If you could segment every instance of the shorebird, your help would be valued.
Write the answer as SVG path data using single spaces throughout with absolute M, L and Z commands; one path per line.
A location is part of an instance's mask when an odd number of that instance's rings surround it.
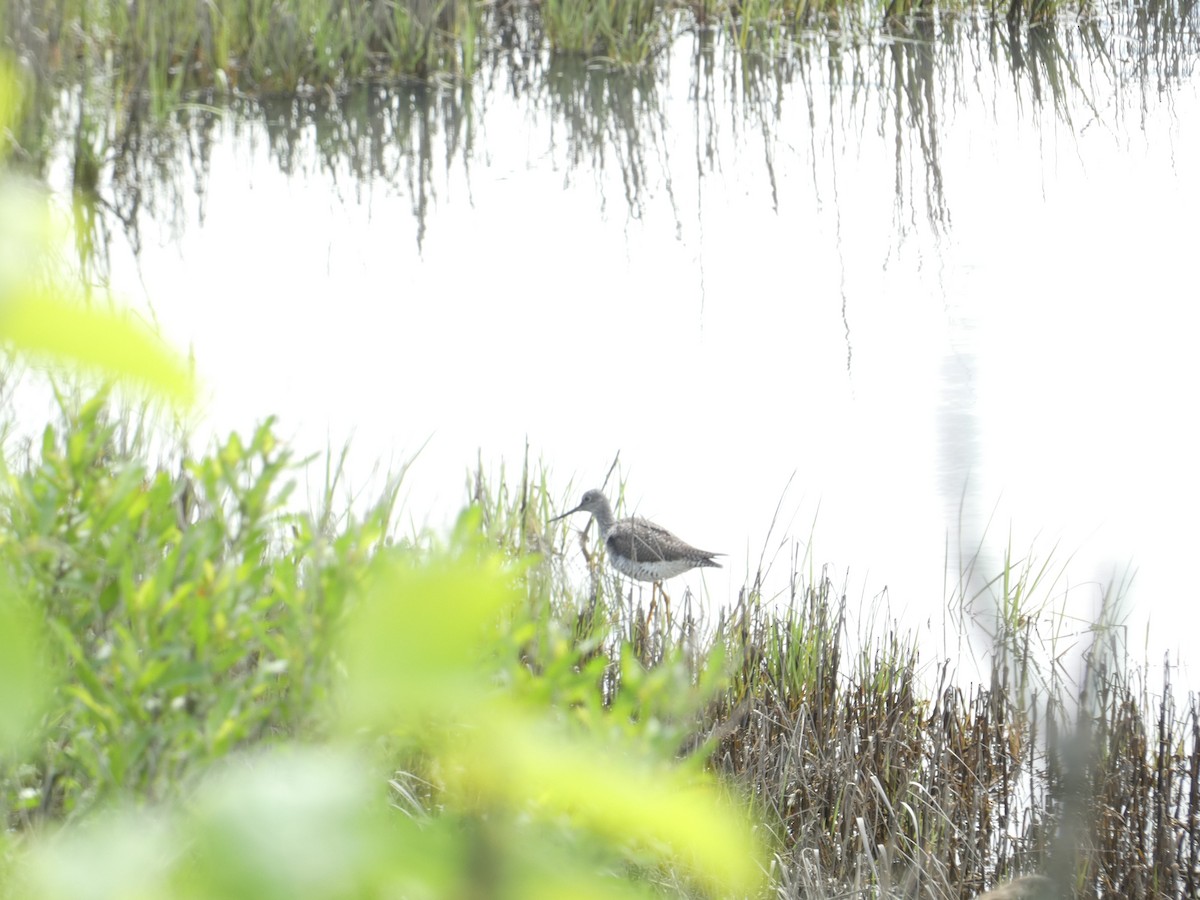
M 618 571 L 637 580 L 654 582 L 661 590 L 661 582 L 696 567 L 721 567 L 713 558 L 724 554 L 700 550 L 688 544 L 663 527 L 639 517 L 615 519 L 609 503 L 602 491 L 593 489 L 586 492 L 578 506 L 550 520 L 555 521 L 581 511 L 589 512 L 595 519 L 611 565 Z

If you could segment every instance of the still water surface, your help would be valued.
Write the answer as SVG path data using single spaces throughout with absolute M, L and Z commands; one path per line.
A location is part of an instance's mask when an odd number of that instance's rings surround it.
M 146 138 L 116 164 L 106 185 L 114 211 L 109 267 L 117 291 L 151 307 L 170 339 L 193 350 L 210 393 L 206 427 L 244 429 L 271 412 L 304 451 L 353 438 L 352 485 L 369 490 L 374 462 L 399 464 L 424 447 L 407 478 L 403 511 L 412 527 L 444 525 L 462 504 L 465 473 L 480 452 L 486 468 L 518 467 L 527 441 L 565 505 L 602 480 L 618 452 L 630 506 L 700 546 L 729 553 L 725 568 L 673 582 L 726 604 L 766 564 L 768 591 L 784 590 L 793 554 L 825 567 L 855 602 L 885 595 L 890 618 L 939 631 L 960 556 L 983 546 L 982 575 L 996 574 L 1006 546 L 1054 559 L 1077 612 L 1091 612 L 1104 585 L 1136 567 L 1127 598 L 1139 657 L 1149 614 L 1151 657 L 1186 646 L 1200 629 L 1197 411 L 1200 317 L 1196 264 L 1200 186 L 1200 90 L 1195 21 L 1166 36 L 1129 20 L 1021 37 L 967 20 L 901 36 L 805 41 L 771 64 L 740 57 L 711 35 L 682 35 L 648 74 L 614 74 L 582 65 L 506 59 L 470 86 L 391 89 L 181 112 L 179 131 Z

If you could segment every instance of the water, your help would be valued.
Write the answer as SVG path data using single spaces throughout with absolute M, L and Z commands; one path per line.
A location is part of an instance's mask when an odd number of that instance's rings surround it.
M 368 487 L 376 460 L 396 466 L 420 450 L 403 492 L 407 528 L 440 527 L 459 509 L 468 466 L 518 465 L 526 446 L 548 464 L 565 508 L 602 480 L 618 453 L 632 511 L 656 519 L 696 545 L 729 553 L 724 571 L 686 574 L 673 583 L 725 604 L 763 566 L 769 591 L 782 591 L 795 556 L 845 583 L 852 600 L 886 597 L 889 617 L 938 631 L 961 557 L 981 548 L 980 574 L 995 575 L 1006 550 L 1050 558 L 1062 577 L 1046 594 L 1090 615 L 1105 585 L 1137 568 L 1125 597 L 1138 653 L 1148 615 L 1150 657 L 1184 649 L 1200 623 L 1193 549 L 1199 541 L 1195 386 L 1200 383 L 1195 245 L 1200 193 L 1200 97 L 1196 22 L 1111 17 L 1096 25 L 1034 32 L 1018 41 L 970 19 L 903 36 L 804 40 L 773 63 L 739 56 L 714 35 L 681 35 L 649 74 L 612 74 L 575 63 L 504 60 L 470 87 L 404 88 L 181 112 L 180 130 L 141 134 L 102 186 L 112 205 L 107 265 L 117 290 L 151 309 L 171 340 L 192 349 L 210 394 L 204 428 L 244 428 L 271 412 L 301 449 L 320 450 L 353 437 L 351 486 Z

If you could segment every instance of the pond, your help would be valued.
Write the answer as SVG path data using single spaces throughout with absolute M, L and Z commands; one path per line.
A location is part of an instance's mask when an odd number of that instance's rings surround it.
M 689 573 L 671 584 L 726 605 L 762 570 L 767 595 L 784 592 L 793 566 L 844 583 L 851 603 L 938 633 L 964 564 L 980 551 L 968 594 L 999 572 L 1005 553 L 1051 561 L 1045 596 L 1090 616 L 1109 583 L 1121 584 L 1138 652 L 1146 615 L 1155 624 L 1148 655 L 1157 660 L 1200 628 L 1194 548 L 1200 543 L 1196 388 L 1200 380 L 1196 210 L 1200 208 L 1200 54 L 1195 13 L 1168 24 L 1135 10 L 1013 34 L 973 16 L 945 17 L 914 32 L 809 36 L 769 60 L 739 53 L 713 32 L 680 35 L 646 71 L 614 72 L 584 63 L 502 54 L 471 83 L 369 89 L 180 109 L 171 128 L 136 131 L 102 178 L 105 269 L 118 293 L 148 307 L 172 342 L 192 349 L 209 394 L 203 429 L 247 428 L 269 412 L 305 452 L 352 442 L 350 486 L 368 492 L 384 467 L 416 457 L 402 490 L 404 530 L 444 526 L 462 505 L 468 468 L 518 469 L 526 452 L 543 463 L 564 510 L 619 463 L 628 510 L 653 518 L 702 548 L 726 551 L 725 569 Z M 51 181 L 64 190 L 71 180 L 64 152 Z

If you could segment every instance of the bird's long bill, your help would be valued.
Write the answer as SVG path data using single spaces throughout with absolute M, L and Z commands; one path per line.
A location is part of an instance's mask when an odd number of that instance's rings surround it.
M 576 507 L 550 519 L 549 522 L 552 522 L 560 520 L 577 512 L 581 509 L 581 505 Z

